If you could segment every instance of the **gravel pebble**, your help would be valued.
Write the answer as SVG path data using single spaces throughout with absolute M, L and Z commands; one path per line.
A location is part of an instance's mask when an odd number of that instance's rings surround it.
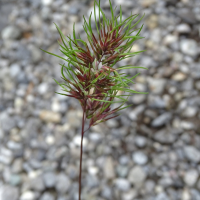
M 2 199 L 3 200 L 3 199 L 8 200 L 18 200 L 19 196 L 19 191 L 17 187 L 13 187 L 8 185 L 4 185 L 0 187 L 0 192 Z
M 183 53 L 190 56 L 197 56 L 198 54 L 198 48 L 197 44 L 194 40 L 190 39 L 186 39 L 188 40 L 182 40 L 180 43 L 180 48 Z
M 192 169 L 188 170 L 185 174 L 184 178 L 184 182 L 190 187 L 194 186 L 195 182 L 196 183 L 199 176 L 198 171 L 194 169 Z
M 128 180 L 127 179 L 119 178 L 115 180 L 115 186 L 121 191 L 128 191 L 130 188 L 130 184 Z
M 128 180 L 132 183 L 137 186 L 138 185 L 142 184 L 145 180 L 146 178 L 146 174 L 142 168 L 138 166 L 133 167 L 130 171 L 128 176 Z
M 195 163 L 199 163 L 200 161 L 200 153 L 198 149 L 197 149 L 193 146 L 186 146 L 183 148 L 186 158 L 190 161 Z
M 14 26 L 7 26 L 7 27 L 3 29 L 1 34 L 2 38 L 2 39 L 6 40 L 7 39 L 19 39 L 21 36 L 21 31 L 18 27 Z
M 56 181 L 55 185 L 56 183 L 56 190 L 59 192 L 57 193 L 64 194 L 69 190 L 71 183 L 69 178 L 63 173 L 62 173 L 58 175 L 57 176 Z
M 148 157 L 146 156 L 147 155 L 142 152 L 139 151 L 132 154 L 134 155 L 132 157 L 134 162 L 139 165 L 143 165 L 147 163 L 148 161 Z

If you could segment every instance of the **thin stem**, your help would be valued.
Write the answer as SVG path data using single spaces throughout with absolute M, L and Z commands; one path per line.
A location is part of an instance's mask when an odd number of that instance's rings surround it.
M 84 120 L 85 116 L 84 118 L 86 106 L 86 101 L 83 103 L 85 103 L 83 111 L 82 122 L 82 128 L 81 137 L 81 141 L 80 156 L 80 161 L 79 176 L 79 200 L 81 200 L 81 185 L 82 171 L 82 159 L 83 149 L 82 151 L 83 141 L 84 132 L 85 118 Z

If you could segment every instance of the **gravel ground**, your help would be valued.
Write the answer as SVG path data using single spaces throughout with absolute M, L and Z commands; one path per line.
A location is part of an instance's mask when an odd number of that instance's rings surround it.
M 123 18 L 127 17 L 132 13 L 145 13 L 144 26 L 141 35 L 146 38 L 137 42 L 131 51 L 136 51 L 146 49 L 147 51 L 120 64 L 131 64 L 149 68 L 149 70 L 130 70 L 124 71 L 130 74 L 141 72 L 132 88 L 138 91 L 148 91 L 149 95 L 134 95 L 128 100 L 135 105 L 126 109 L 120 117 L 110 120 L 105 124 L 96 126 L 86 133 L 84 143 L 83 168 L 83 200 L 200 200 L 200 110 L 200 5 L 200 0 L 115 0 L 113 6 L 122 4 Z M 71 34 L 74 21 L 76 25 L 76 29 L 83 39 L 87 38 L 82 27 L 84 15 L 88 17 L 93 7 L 93 0 L 20 0 L 16 1 L 6 0 L 0 0 L 0 7 L 0 152 L 0 200 L 78 200 L 78 177 L 80 138 L 82 111 L 77 101 L 54 93 L 61 91 L 52 78 L 60 80 L 60 65 L 62 61 L 42 52 L 39 48 L 59 54 L 58 35 L 53 22 L 59 26 L 65 35 Z M 109 5 L 107 0 L 101 0 L 102 7 L 109 15 Z

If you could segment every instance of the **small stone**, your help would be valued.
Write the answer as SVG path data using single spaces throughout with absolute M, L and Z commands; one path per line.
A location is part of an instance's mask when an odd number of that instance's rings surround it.
M 23 147 L 21 143 L 18 143 L 10 140 L 9 142 L 8 140 L 7 146 L 9 149 L 14 150 L 22 149 L 22 147 Z
M 9 131 L 16 126 L 16 122 L 14 118 L 7 115 L 9 114 L 6 113 L 1 113 L 0 117 L 1 125 L 2 130 L 7 132 L 8 131 Z
M 121 165 L 127 165 L 128 164 L 130 159 L 129 158 L 127 155 L 122 155 L 121 157 L 120 155 L 119 161 Z
M 71 3 L 69 8 L 67 8 L 68 12 L 72 15 L 78 15 L 80 8 L 80 4 L 78 2 L 75 2 Z
M 45 188 L 44 182 L 41 176 L 38 176 L 30 180 L 31 188 L 32 189 L 38 191 L 43 191 Z
M 191 31 L 191 29 L 189 25 L 187 24 L 179 24 L 176 28 L 177 32 L 182 33 L 190 33 Z
M 53 145 L 55 143 L 55 139 L 54 136 L 50 135 L 48 136 L 47 136 L 45 140 L 48 145 Z
M 166 35 L 163 41 L 163 42 L 165 45 L 169 45 L 174 43 L 178 41 L 178 37 L 175 35 L 167 35 L 167 37 Z
M 99 185 L 99 181 L 97 177 L 94 175 L 87 175 L 86 182 L 87 180 L 87 187 L 91 189 L 92 188 L 97 187 Z
M 104 198 L 108 199 L 112 199 L 112 190 L 109 186 L 104 184 L 101 192 L 101 196 Z
M 136 195 L 137 197 L 137 192 L 136 191 L 132 189 L 133 190 L 130 190 L 126 192 L 125 191 L 122 195 L 122 200 L 131 200 L 135 199 Z
M 106 125 L 107 124 L 109 128 L 114 128 L 118 126 L 118 124 L 117 120 L 113 119 L 109 119 L 111 120 L 106 121 Z
M 155 182 L 151 180 L 147 180 L 145 183 L 145 188 L 148 193 L 150 193 L 154 190 L 155 186 Z
M 26 191 L 23 193 L 22 194 L 20 197 L 20 200 L 35 200 L 36 197 L 35 196 L 34 192 L 30 191 Z
M 21 158 L 18 158 L 17 160 L 16 158 L 12 164 L 12 172 L 14 173 L 18 173 L 22 172 L 23 168 L 22 169 L 22 164 L 23 162 Z
M 30 23 L 33 28 L 34 26 L 34 29 L 38 29 L 41 28 L 42 24 L 42 21 L 40 17 L 38 17 L 40 16 L 36 14 L 30 17 Z
M 129 112 L 129 114 L 128 114 L 130 119 L 133 120 L 137 120 L 138 116 L 139 115 L 144 111 L 145 107 L 145 105 L 140 105 L 136 107 L 136 108 Z
M 97 133 L 93 133 L 95 132 L 89 134 L 89 138 L 92 142 L 99 143 L 100 142 L 102 138 L 101 134 Z
M 20 66 L 17 64 L 12 64 L 10 67 L 10 73 L 11 77 L 15 78 L 16 77 L 17 77 L 21 70 Z
M 3 200 L 18 200 L 19 198 L 19 193 L 18 188 L 7 185 L 3 185 L 3 187 L 1 184 L 0 189 L 0 196 L 2 199 Z
M 78 135 L 74 137 L 72 141 L 73 141 L 74 145 L 78 146 L 79 148 L 81 145 L 81 137 L 82 136 Z M 87 138 L 83 138 L 83 147 L 86 147 L 88 143 L 88 139 Z
M 164 79 L 157 79 L 149 77 L 147 80 L 149 85 L 150 90 L 155 94 L 162 94 L 164 90 L 166 84 L 166 80 Z
M 200 81 L 197 81 L 195 84 L 196 89 L 200 90 Z
M 57 176 L 56 181 L 56 189 L 59 193 L 64 194 L 69 190 L 71 184 L 70 179 L 63 173 L 61 173 Z
M 143 7 L 148 7 L 154 4 L 155 2 L 156 4 L 156 0 L 143 0 L 140 2 Z
M 37 47 L 33 45 L 29 45 L 28 49 L 30 50 L 31 55 L 31 59 L 33 63 L 38 63 L 40 60 L 41 62 L 42 56 L 43 53 L 41 53 L 40 49 Z
M 145 147 L 147 143 L 147 139 L 145 137 L 141 136 L 136 136 L 135 138 L 135 142 L 136 146 L 141 148 Z
M 43 177 L 44 182 L 46 187 L 49 188 L 51 188 L 55 186 L 56 180 L 56 175 L 52 172 L 48 172 L 44 174 Z
M 149 94 L 148 97 L 148 105 L 153 108 L 166 108 L 166 103 L 164 99 L 157 95 Z M 155 118 L 157 115 L 158 114 L 153 114 L 153 111 L 152 114 L 150 116 L 151 118 Z
M 138 166 L 133 167 L 130 171 L 128 176 L 128 180 L 132 183 L 137 186 L 137 185 L 141 185 L 145 180 L 146 178 L 146 174 L 142 168 Z
M 61 121 L 61 117 L 60 113 L 58 113 L 46 110 L 42 110 L 40 113 L 40 115 L 39 115 L 41 120 L 45 121 L 46 122 L 59 123 Z
M 5 165 L 10 165 L 13 159 L 13 154 L 11 150 L 5 148 L 1 148 L 0 151 L 0 163 L 7 164 Z
M 118 165 L 116 169 L 117 174 L 119 177 L 123 177 L 123 178 L 127 176 L 129 170 L 127 166 L 123 165 L 125 166 L 121 165 Z
M 174 52 L 172 56 L 173 59 L 172 59 L 174 62 L 181 63 L 183 62 L 183 54 L 179 52 Z M 181 65 L 181 67 L 184 66 L 186 65 Z M 184 68 L 188 69 L 187 66 Z M 169 71 L 169 72 L 173 72 L 171 71 L 173 70 Z M 182 70 L 181 70 L 181 71 L 185 72 Z M 188 72 L 188 71 L 189 70 L 185 71 Z
M 46 6 L 42 8 L 41 11 L 41 16 L 43 20 L 47 20 L 51 19 L 52 15 L 52 13 L 50 12 L 52 12 L 50 7 L 46 7 Z
M 120 5 L 119 6 L 123 4 L 123 6 L 128 7 L 132 6 L 132 1 L 130 0 L 126 0 L 126 2 L 125 4 L 123 0 L 117 0 L 115 1 L 116 5 Z
M 196 17 L 195 16 L 195 12 L 193 12 L 190 8 L 184 7 L 183 8 L 177 9 L 176 12 L 179 17 L 185 22 L 190 24 L 194 24 L 197 23 Z
M 106 159 L 103 168 L 104 166 L 104 175 L 106 179 L 111 179 L 115 177 L 115 175 L 114 171 L 115 173 L 113 161 L 112 157 L 107 157 Z
M 82 113 L 77 111 L 76 111 L 71 110 L 67 112 L 67 121 L 70 125 L 71 127 L 76 128 L 80 127 L 81 123 L 81 121 Z
M 121 178 L 117 178 L 116 180 L 115 178 L 114 184 L 117 188 L 118 189 L 121 191 L 128 191 L 130 188 L 130 182 L 126 179 Z
M 41 196 L 40 200 L 55 200 L 55 198 L 51 193 L 47 192 L 46 192 Z
M 22 177 L 20 175 L 14 174 L 12 176 L 11 174 L 10 181 L 9 179 L 10 184 L 14 186 L 19 185 L 22 181 Z
M 59 112 L 63 109 L 61 109 L 61 105 L 58 100 L 57 98 L 55 99 L 54 99 L 51 105 L 51 108 L 53 112 Z
M 48 84 L 46 83 L 41 83 L 38 87 L 38 91 L 40 95 L 43 95 L 47 92 L 48 88 Z
M 20 38 L 22 33 L 21 32 L 21 31 L 18 27 L 14 26 L 7 26 L 7 27 L 3 29 L 1 34 L 2 38 L 2 39 L 6 40 L 7 39 L 18 39 Z
M 164 113 L 159 116 L 152 121 L 151 125 L 154 127 L 158 127 L 163 125 L 167 123 L 171 120 L 172 116 L 172 114 L 168 112 L 167 112 L 165 113 Z
M 192 199 L 199 200 L 200 200 L 200 193 L 197 189 L 193 188 L 192 187 L 191 192 Z
M 186 74 L 185 74 L 181 72 L 179 72 L 175 73 L 172 77 L 172 80 L 179 81 L 183 81 L 187 78 Z
M 53 0 L 42 0 L 42 4 L 46 6 L 48 6 L 52 4 L 53 2 Z
M 169 187 L 173 185 L 173 181 L 171 177 L 167 176 L 162 178 L 159 180 L 159 185 L 163 187 L 164 188 L 165 188 Z
M 194 57 L 198 55 L 198 46 L 195 40 L 191 39 L 184 39 L 186 40 L 182 40 L 180 43 L 180 47 L 181 51 L 187 55 L 192 56 Z
M 160 193 L 156 196 L 155 200 L 170 200 L 166 193 L 162 192 Z
M 200 151 L 198 150 L 193 146 L 186 146 L 183 148 L 186 158 L 190 161 L 195 163 L 199 163 L 200 161 Z
M 182 198 L 180 199 L 185 200 L 191 200 L 191 196 L 189 190 L 188 189 L 184 189 L 182 193 Z
M 134 155 L 132 157 L 134 162 L 139 165 L 143 165 L 147 163 L 148 159 L 148 157 L 142 152 L 139 151 L 132 154 Z
M 14 108 L 17 109 L 21 109 L 23 107 L 24 103 L 24 102 L 23 98 L 17 97 L 16 99 L 15 97 L 14 104 Z
M 131 99 L 134 104 L 138 104 L 143 103 L 146 99 L 147 96 L 144 94 L 134 94 Z
M 149 16 L 146 22 L 148 28 L 152 30 L 153 29 L 157 27 L 158 25 L 158 16 L 154 14 L 153 14 Z
M 180 128 L 182 128 L 186 130 L 190 130 L 194 129 L 194 124 L 193 123 L 188 121 L 182 120 L 180 123 Z
M 176 140 L 177 136 L 175 133 L 174 134 L 172 130 L 167 131 L 169 130 L 166 129 L 163 129 L 159 131 L 154 134 L 154 139 L 160 143 L 165 144 L 170 144 L 174 142 Z
M 198 110 L 197 108 L 189 106 L 188 108 L 187 106 L 183 113 L 184 118 L 185 117 L 189 117 L 187 118 L 193 117 L 197 114 Z
M 194 169 L 189 169 L 186 173 L 184 177 L 184 182 L 190 187 L 194 186 L 195 182 L 196 183 L 199 176 L 198 171 Z

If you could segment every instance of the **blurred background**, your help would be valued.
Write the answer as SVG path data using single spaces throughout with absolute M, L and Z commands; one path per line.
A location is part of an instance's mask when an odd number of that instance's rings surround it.
M 83 200 L 200 200 L 200 102 L 200 1 L 196 0 L 114 0 L 113 7 L 118 6 L 116 12 L 119 13 L 119 6 L 122 5 L 124 20 L 132 14 L 146 14 L 144 20 L 137 26 L 145 25 L 140 35 L 146 38 L 136 41 L 131 51 L 148 50 L 141 54 L 123 61 L 121 65 L 131 64 L 137 66 L 147 67 L 149 70 L 139 70 L 140 74 L 135 80 L 136 84 L 130 86 L 136 90 L 150 93 L 146 95 L 136 94 L 129 98 L 128 104 L 134 105 L 125 109 L 120 117 L 108 121 L 92 128 L 85 135 L 84 141 L 82 194 Z M 83 30 L 83 14 L 88 18 L 93 8 L 93 0 L 0 0 L 0 200 L 78 200 L 79 157 L 82 110 L 77 100 L 56 94 L 61 91 L 53 79 L 61 80 L 60 65 L 63 61 L 42 52 L 40 48 L 60 55 L 58 42 L 59 35 L 53 22 L 57 24 L 66 36 L 72 33 L 74 21 L 77 34 L 81 35 L 82 39 L 86 40 L 86 35 Z M 110 15 L 109 4 L 108 0 L 101 0 L 101 5 L 106 14 Z M 139 71 L 128 69 L 126 73 L 134 76 Z

